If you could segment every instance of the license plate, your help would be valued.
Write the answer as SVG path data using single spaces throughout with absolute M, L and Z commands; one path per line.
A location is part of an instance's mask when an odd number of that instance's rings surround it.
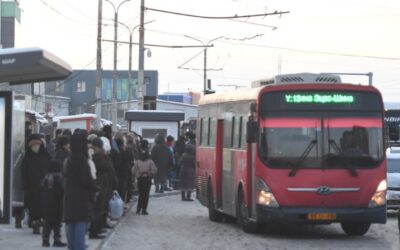
M 307 215 L 307 219 L 310 220 L 335 220 L 336 218 L 336 214 L 330 213 L 311 213 Z

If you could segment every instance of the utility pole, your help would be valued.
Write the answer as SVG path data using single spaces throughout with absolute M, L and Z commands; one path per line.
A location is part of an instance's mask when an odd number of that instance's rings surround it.
M 131 104 L 132 94 L 132 41 L 133 29 L 131 33 L 130 31 L 129 48 L 129 60 L 128 77 L 128 110 L 131 110 L 132 106 Z
M 98 22 L 97 43 L 97 47 L 96 68 L 96 79 L 95 100 L 96 100 L 95 105 L 95 115 L 96 113 L 95 127 L 96 129 L 100 129 L 101 125 L 101 121 L 100 120 L 102 116 L 101 103 L 101 90 L 102 68 L 102 55 L 101 46 L 102 40 L 101 42 L 102 36 L 102 0 L 98 0 Z
M 215 41 L 224 37 L 225 36 L 222 36 L 209 40 L 206 45 L 203 41 L 202 41 L 196 38 L 186 35 L 184 36 L 194 40 L 201 42 L 203 44 L 204 50 L 203 54 L 204 54 L 203 58 L 204 58 L 203 68 L 203 72 L 204 90 L 203 90 L 204 95 L 207 94 L 207 49 L 211 43 L 211 42 Z
M 117 111 L 118 113 L 116 101 L 117 95 L 117 77 L 118 79 L 117 72 L 117 40 L 118 20 L 118 13 L 119 9 L 123 3 L 130 1 L 131 0 L 126 0 L 122 2 L 116 7 L 115 6 L 110 0 L 105 0 L 108 2 L 113 6 L 114 10 L 114 58 L 113 71 L 112 92 L 112 129 L 113 131 L 117 131 Z
M 207 89 L 207 49 L 205 46 L 204 51 L 204 59 L 203 57 L 204 63 L 204 67 L 203 67 L 204 69 L 203 74 L 204 88 L 203 92 L 205 96 Z
M 132 108 L 131 99 L 132 101 L 132 89 L 133 85 L 132 80 L 132 51 L 133 39 L 132 39 L 135 29 L 139 27 L 140 25 L 135 26 L 132 28 L 131 28 L 127 25 L 121 22 L 117 22 L 120 24 L 124 27 L 129 31 L 129 60 L 128 79 L 128 110 L 131 110 Z M 156 20 L 151 20 L 151 21 L 144 23 L 144 25 L 155 21 Z M 120 41 L 116 41 L 119 43 L 120 43 Z
M 117 46 L 117 38 L 118 24 L 117 26 L 118 20 L 118 11 L 115 11 L 114 16 L 114 55 L 113 66 L 112 93 L 112 131 L 116 131 L 117 129 L 117 125 L 116 127 L 117 121 L 117 107 L 116 103 L 117 93 L 116 88 L 117 90 L 117 77 L 118 79 L 117 70 L 117 51 L 118 53 Z
M 144 11 L 145 9 L 144 0 L 141 0 L 140 13 L 140 18 L 139 39 L 139 55 L 138 76 L 137 96 L 138 100 L 138 110 L 143 110 L 144 108 L 144 97 L 145 93 L 144 78 L 144 49 L 145 51 L 144 44 Z

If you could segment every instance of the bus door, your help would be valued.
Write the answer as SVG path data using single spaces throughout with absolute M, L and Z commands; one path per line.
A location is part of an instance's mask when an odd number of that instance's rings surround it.
M 234 119 L 232 113 L 226 112 L 224 117 L 223 124 L 222 157 L 222 204 L 224 212 L 228 214 L 233 215 L 235 210 L 235 206 L 233 201 L 235 201 L 235 193 L 234 168 L 234 156 L 235 150 L 232 149 L 233 141 L 232 132 L 234 124 Z
M 223 151 L 223 139 L 224 141 L 223 126 L 224 120 L 222 119 L 218 119 L 217 122 L 216 144 L 216 148 L 215 167 L 215 184 L 214 186 L 216 191 L 215 193 L 217 200 L 216 204 L 217 204 L 218 209 L 222 207 L 222 185 L 223 187 L 222 180 L 222 173 Z

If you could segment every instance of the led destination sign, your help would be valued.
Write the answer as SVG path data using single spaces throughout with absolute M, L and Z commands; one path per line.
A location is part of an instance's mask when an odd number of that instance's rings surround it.
M 313 104 L 311 103 L 326 104 L 344 104 L 348 103 L 350 104 L 355 102 L 355 100 L 354 96 L 350 94 L 328 93 L 321 93 L 309 94 L 298 93 L 294 94 L 285 94 L 284 97 L 286 103 L 296 103 L 294 104 L 308 103 Z

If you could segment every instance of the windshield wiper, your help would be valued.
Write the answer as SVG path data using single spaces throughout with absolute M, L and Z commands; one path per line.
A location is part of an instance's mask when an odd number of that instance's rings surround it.
M 291 170 L 289 174 L 289 177 L 292 177 L 296 175 L 297 171 L 302 165 L 303 162 L 311 151 L 315 144 L 317 144 L 317 140 L 315 139 L 311 141 L 307 147 L 300 157 L 299 157 L 295 163 L 293 168 Z
M 329 139 L 329 143 L 334 149 L 337 154 L 341 154 L 341 150 L 333 139 Z
M 358 176 L 358 175 L 357 171 L 353 168 L 353 166 L 346 161 L 343 157 L 340 157 L 341 160 L 344 165 L 349 171 L 351 176 L 355 177 Z

